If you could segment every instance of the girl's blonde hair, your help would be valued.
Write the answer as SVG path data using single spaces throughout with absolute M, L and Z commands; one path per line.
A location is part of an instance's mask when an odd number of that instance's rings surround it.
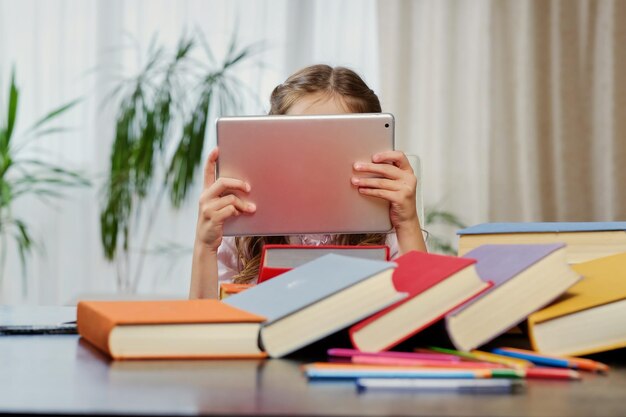
M 313 65 L 300 70 L 292 75 L 283 83 L 279 85 L 273 90 L 270 100 L 271 107 L 270 114 L 278 115 L 287 113 L 291 106 L 303 97 L 312 94 L 323 94 L 337 101 L 349 111 L 355 113 L 376 113 L 381 112 L 380 102 L 376 95 L 354 71 L 343 67 L 331 67 L 327 65 Z M 235 241 L 240 273 L 234 277 L 234 283 L 250 283 L 258 276 L 261 253 L 264 244 L 288 244 L 288 238 L 284 236 L 251 236 L 249 237 L 237 237 Z M 386 239 L 386 234 L 378 233 L 374 234 L 349 234 L 332 236 L 331 244 L 340 245 L 383 245 Z

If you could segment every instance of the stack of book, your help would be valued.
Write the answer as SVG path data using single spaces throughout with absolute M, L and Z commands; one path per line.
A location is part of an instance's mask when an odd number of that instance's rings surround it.
M 438 322 L 443 323 L 450 341 L 459 351 L 470 352 L 490 342 L 509 329 L 527 320 L 534 349 L 544 353 L 579 355 L 626 346 L 625 324 L 626 290 L 623 272 L 626 268 L 626 252 L 583 262 L 579 259 L 617 250 L 617 246 L 608 243 L 601 249 L 581 245 L 573 252 L 567 243 L 488 243 L 497 233 L 480 234 L 479 245 L 459 257 L 410 252 L 388 262 L 389 249 L 383 246 L 329 247 L 297 247 L 268 245 L 263 255 L 263 267 L 270 271 L 259 285 L 234 286 L 221 300 L 126 302 L 82 301 L 78 306 L 78 331 L 82 337 L 115 359 L 173 358 L 283 357 L 338 332 L 349 335 L 353 347 L 363 354 L 359 364 L 370 366 L 389 365 L 389 358 L 371 358 L 364 354 L 388 351 Z M 574 232 L 571 224 L 550 226 L 556 233 L 534 224 L 517 228 L 536 232 L 519 232 L 526 240 L 533 233 L 544 240 L 584 233 L 602 234 L 597 229 L 610 229 L 610 236 L 625 234 L 617 225 L 586 225 L 587 232 Z M 481 230 L 502 230 L 501 226 L 482 225 Z M 583 327 L 593 326 L 595 332 L 584 332 Z M 574 246 L 581 239 L 568 239 Z M 461 236 L 478 236 L 462 231 Z M 395 359 L 403 363 L 412 358 Z M 572 253 L 578 253 L 573 264 Z

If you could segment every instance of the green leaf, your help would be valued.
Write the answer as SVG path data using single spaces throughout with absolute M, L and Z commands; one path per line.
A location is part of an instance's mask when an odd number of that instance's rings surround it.
M 13 199 L 13 195 L 12 188 L 10 184 L 4 180 L 0 178 L 0 208 L 8 207 L 11 203 Z
M 15 124 L 17 113 L 19 95 L 19 91 L 16 84 L 15 79 L 15 68 L 12 68 L 11 81 L 9 92 L 8 109 L 6 127 L 3 140 L 5 147 L 10 143 Z
M 34 124 L 29 130 L 30 131 L 35 130 L 69 110 L 82 101 L 81 97 L 59 107 L 45 115 L 45 116 Z

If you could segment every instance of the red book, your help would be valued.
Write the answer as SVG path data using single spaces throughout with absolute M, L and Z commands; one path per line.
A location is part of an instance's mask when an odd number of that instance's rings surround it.
M 389 349 L 419 332 L 444 317 L 447 313 L 475 297 L 492 286 L 492 282 L 482 281 L 475 268 L 475 259 L 463 258 L 412 251 L 394 260 L 398 265 L 393 274 L 393 282 L 397 291 L 408 293 L 408 297 L 351 327 L 349 331 L 353 346 L 361 351 L 376 352 Z
M 384 245 L 365 245 L 361 246 L 347 245 L 322 245 L 316 246 L 306 245 L 268 244 L 263 247 L 260 263 L 259 275 L 257 283 L 261 283 L 301 265 L 328 254 L 332 253 L 347 256 L 352 256 L 365 259 L 388 261 L 390 255 L 388 246 Z

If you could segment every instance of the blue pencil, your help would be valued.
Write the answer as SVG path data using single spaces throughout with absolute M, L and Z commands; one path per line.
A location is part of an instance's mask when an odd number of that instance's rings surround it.
M 496 354 L 530 361 L 538 365 L 550 366 L 563 368 L 567 368 L 571 367 L 568 360 L 551 357 L 540 356 L 537 354 L 526 354 L 522 352 L 505 349 L 496 348 L 491 351 Z

